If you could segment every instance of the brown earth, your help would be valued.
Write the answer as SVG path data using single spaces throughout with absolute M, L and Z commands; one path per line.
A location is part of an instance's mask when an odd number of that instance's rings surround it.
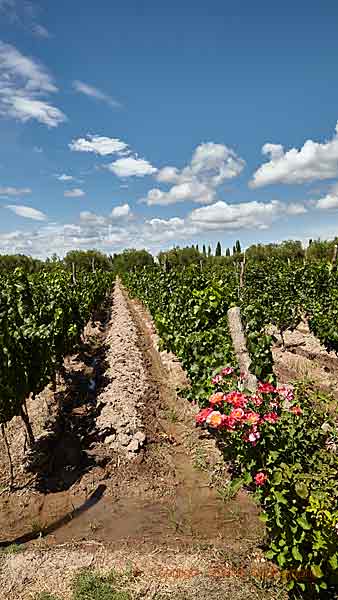
M 55 395 L 47 389 L 38 400 L 29 402 L 28 410 L 36 436 L 42 433 L 49 415 L 54 415 L 59 434 L 51 438 L 51 460 L 34 475 L 22 471 L 24 430 L 19 419 L 14 419 L 7 431 L 15 469 L 15 489 L 8 491 L 8 463 L 2 440 L 0 448 L 0 459 L 2 491 L 0 497 L 0 546 L 6 547 L 10 543 L 27 542 L 23 554 L 0 554 L 0 598 L 14 600 L 34 598 L 35 592 L 45 590 L 59 594 L 62 600 L 70 598 L 70 583 L 76 569 L 90 566 L 102 571 L 132 567 L 132 597 L 149 599 L 182 598 L 246 598 L 249 593 L 254 598 L 282 598 L 281 591 L 276 591 L 273 577 L 261 572 L 267 568 L 259 548 L 264 533 L 257 507 L 245 492 L 239 492 L 235 498 L 230 498 L 227 491 L 228 475 L 220 453 L 211 437 L 194 426 L 195 408 L 178 396 L 177 389 L 188 382 L 175 356 L 157 350 L 158 339 L 149 315 L 137 301 L 130 301 L 117 283 L 110 320 L 98 322 L 87 333 L 87 341 L 79 353 L 66 361 L 64 378 Z M 146 444 L 132 453 L 123 446 L 140 428 L 146 437 Z M 104 413 L 117 424 L 112 436 L 109 423 L 101 424 Z M 137 335 L 136 348 L 122 342 Z M 118 422 L 121 402 L 125 402 L 123 422 Z M 121 386 L 112 385 L 122 375 Z M 131 392 L 136 386 L 137 403 Z
M 328 353 L 325 349 L 310 331 L 307 323 L 303 320 L 300 325 L 293 331 L 288 331 L 284 333 L 285 343 L 285 349 L 282 345 L 281 339 L 276 330 L 272 328 L 271 331 L 276 337 L 276 342 L 273 348 L 274 369 L 278 379 L 282 383 L 287 383 L 299 380 L 304 380 L 312 383 L 314 387 L 337 400 L 338 400 L 338 356 L 333 352 Z M 337 407 L 336 401 L 333 407 Z

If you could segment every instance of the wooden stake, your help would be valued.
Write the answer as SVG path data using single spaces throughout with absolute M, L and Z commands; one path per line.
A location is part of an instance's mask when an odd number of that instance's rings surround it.
M 33 432 L 29 418 L 27 409 L 26 402 L 24 402 L 20 410 L 20 415 L 23 421 L 26 428 L 27 433 L 29 442 L 29 446 L 31 447 L 33 446 L 35 442 L 35 438 Z
M 233 307 L 228 310 L 228 323 L 233 345 L 241 373 L 243 376 L 247 389 L 254 393 L 257 387 L 257 377 L 250 372 L 251 359 L 246 345 L 246 340 L 240 314 L 240 307 Z

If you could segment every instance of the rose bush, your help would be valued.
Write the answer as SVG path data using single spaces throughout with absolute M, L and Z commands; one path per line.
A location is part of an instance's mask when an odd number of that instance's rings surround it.
M 226 457 L 233 464 L 237 488 L 239 481 L 249 486 L 257 496 L 263 509 L 262 518 L 266 524 L 269 541 L 268 559 L 274 559 L 285 573 L 289 588 L 317 594 L 334 581 L 338 570 L 338 458 L 336 452 L 338 445 L 338 435 L 334 424 L 325 412 L 314 410 L 310 392 L 304 385 L 275 387 L 269 383 L 260 383 L 254 395 L 243 389 L 242 381 L 231 368 L 226 368 L 212 378 L 215 390 L 209 398 L 208 403 L 196 416 L 197 425 L 208 428 L 216 434 Z

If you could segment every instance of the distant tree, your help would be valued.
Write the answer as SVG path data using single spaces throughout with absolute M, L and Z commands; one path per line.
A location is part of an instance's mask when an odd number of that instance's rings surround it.
M 198 253 L 199 251 L 199 247 L 197 243 L 195 247 L 195 248 Z
M 229 257 L 231 256 L 230 248 L 226 248 L 226 256 Z
M 0 255 L 0 272 L 12 272 L 15 268 L 20 267 L 25 271 L 29 273 L 37 272 L 43 268 L 44 264 L 42 261 L 25 255 L 19 254 L 13 255 Z
M 211 257 L 212 255 L 211 247 L 212 246 L 208 245 L 208 257 Z
M 240 254 L 241 252 L 241 245 L 239 240 L 236 240 L 235 246 L 236 248 L 236 253 Z
M 237 254 L 236 253 L 236 247 L 237 246 L 233 245 L 233 249 L 232 252 L 233 250 L 233 255 Z
M 190 247 L 182 248 L 176 247 L 171 250 L 159 253 L 158 257 L 159 263 L 167 268 L 172 268 L 182 266 L 186 266 L 193 263 L 197 264 L 206 259 L 199 251 Z
M 63 260 L 67 268 L 72 268 L 73 263 L 76 269 L 82 269 L 88 271 L 92 271 L 97 269 L 108 270 L 108 271 L 112 270 L 112 264 L 110 258 L 105 254 L 97 250 L 90 250 L 86 251 L 78 250 L 74 250 L 67 253 Z
M 221 243 L 218 241 L 216 246 L 215 255 L 217 257 L 221 256 L 222 254 Z
M 152 266 L 154 262 L 153 256 L 147 251 L 144 249 L 140 250 L 132 249 L 125 249 L 122 253 L 118 254 L 114 254 L 112 262 L 112 267 L 115 272 L 125 272 L 131 270 L 136 267 Z
M 203 246 L 203 250 L 202 251 L 204 256 L 206 256 L 206 247 L 204 243 Z

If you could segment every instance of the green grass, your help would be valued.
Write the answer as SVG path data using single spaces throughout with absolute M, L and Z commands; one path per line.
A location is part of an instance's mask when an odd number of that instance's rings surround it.
M 24 551 L 25 547 L 25 546 L 17 544 L 12 544 L 8 546 L 1 549 L 0 550 L 0 555 L 10 555 L 17 554 Z
M 132 600 L 129 592 L 121 589 L 121 577 L 114 572 L 107 576 L 100 576 L 88 570 L 82 570 L 75 578 L 73 584 L 73 595 L 72 600 Z

